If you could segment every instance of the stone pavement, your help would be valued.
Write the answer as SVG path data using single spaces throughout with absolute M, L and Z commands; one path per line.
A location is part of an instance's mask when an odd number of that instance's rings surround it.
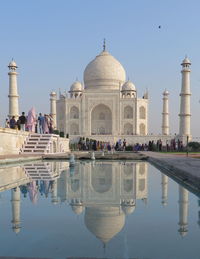
M 162 171 L 167 172 L 172 175 L 178 179 L 183 181 L 186 184 L 194 186 L 196 190 L 200 192 L 200 159 L 184 156 L 180 156 L 180 155 L 155 152 L 145 151 L 147 152 L 139 152 L 148 157 L 148 161 L 154 165 L 159 169 Z
M 25 155 L 13 154 L 11 155 L 0 155 L 0 165 L 9 164 L 25 162 L 27 161 L 40 160 L 42 159 L 42 156 L 40 155 L 31 155 L 29 154 Z

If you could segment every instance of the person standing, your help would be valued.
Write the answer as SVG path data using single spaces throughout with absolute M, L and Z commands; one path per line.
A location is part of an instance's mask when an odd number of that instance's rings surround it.
M 31 132 L 35 132 L 36 117 L 36 113 L 34 108 L 31 108 L 31 109 L 28 113 L 27 123 L 28 131 Z
M 12 116 L 11 120 L 10 118 L 10 127 L 11 129 L 15 129 L 16 127 L 16 123 L 15 116 Z
M 43 126 L 42 124 L 43 129 L 43 133 L 45 134 L 49 134 L 49 123 L 48 116 L 46 113 L 44 116 Z
M 5 123 L 5 128 L 10 128 L 10 126 L 9 119 L 7 117 Z
M 44 133 L 43 129 L 44 121 L 44 116 L 43 118 L 42 113 L 39 113 L 38 121 L 39 123 L 39 133 L 42 134 Z
M 25 113 L 23 111 L 22 114 L 19 118 L 20 125 L 20 129 L 23 131 L 25 131 L 25 127 L 26 121 Z

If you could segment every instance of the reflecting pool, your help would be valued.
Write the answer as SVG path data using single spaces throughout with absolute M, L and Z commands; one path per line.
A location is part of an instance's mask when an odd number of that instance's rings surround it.
M 69 162 L 39 162 L 0 168 L 0 256 L 37 257 L 61 259 L 68 258 L 121 258 L 126 259 L 130 258 L 145 259 L 200 259 L 199 241 L 200 237 L 200 202 L 199 198 L 146 162 L 122 161 L 85 161 L 76 163 L 74 167 L 69 167 Z

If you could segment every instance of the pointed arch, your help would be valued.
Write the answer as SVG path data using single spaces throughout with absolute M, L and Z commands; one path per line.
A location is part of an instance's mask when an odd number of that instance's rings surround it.
M 132 119 L 133 117 L 133 108 L 130 106 L 126 106 L 124 109 L 124 119 Z
M 141 106 L 139 109 L 139 115 L 140 119 L 146 119 L 146 110 L 144 106 Z
M 78 135 L 79 133 L 79 125 L 76 123 L 72 123 L 70 126 L 70 135 Z
M 78 119 L 79 117 L 79 110 L 76 106 L 72 106 L 74 107 L 71 107 L 70 112 L 70 119 Z
M 98 104 L 100 105 L 95 106 L 92 111 L 91 114 L 91 134 L 94 135 L 111 135 L 112 133 L 112 113 L 109 107 L 103 104 Z
M 124 134 L 127 135 L 133 135 L 133 125 L 129 123 L 126 123 L 124 126 Z
M 146 128 L 144 123 L 141 123 L 139 127 L 140 135 L 145 135 L 146 133 Z

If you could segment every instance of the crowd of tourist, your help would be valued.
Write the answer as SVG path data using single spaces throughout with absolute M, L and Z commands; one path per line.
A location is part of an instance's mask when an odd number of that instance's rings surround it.
M 21 116 L 17 119 L 13 115 L 11 119 L 6 118 L 5 124 L 5 128 L 17 129 L 23 131 L 27 131 L 36 133 L 45 134 L 53 133 L 54 130 L 53 125 L 53 119 L 51 114 L 44 114 L 44 117 L 40 112 L 38 117 L 37 115 L 34 108 L 32 108 L 28 113 L 27 117 L 25 114 L 25 112 L 22 112 Z
M 125 138 L 122 142 L 121 138 L 116 144 L 111 144 L 110 142 L 100 141 L 90 139 L 86 138 L 87 139 L 81 137 L 78 143 L 78 149 L 81 150 L 92 150 L 97 151 L 102 150 L 100 151 L 105 150 L 110 151 L 115 150 L 120 151 L 125 150 L 126 146 L 126 142 Z
M 81 136 L 77 144 L 72 144 L 75 145 L 70 148 L 74 149 L 83 150 L 104 151 L 156 151 L 165 151 L 169 152 L 170 151 L 183 151 L 184 147 L 182 141 L 174 139 L 170 141 L 166 140 L 164 144 L 161 139 L 160 139 L 156 141 L 152 140 L 145 144 L 136 143 L 131 145 L 127 143 L 126 139 L 120 139 L 114 143 L 102 141 L 99 141 L 82 137 Z

